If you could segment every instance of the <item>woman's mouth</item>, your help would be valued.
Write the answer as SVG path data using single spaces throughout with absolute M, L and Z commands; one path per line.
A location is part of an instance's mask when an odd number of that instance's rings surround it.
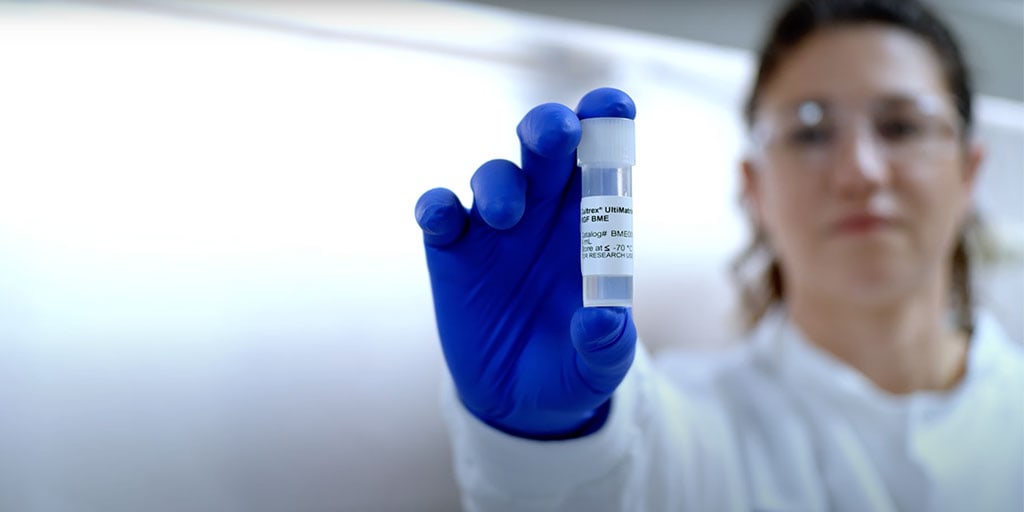
M 887 217 L 868 213 L 857 213 L 842 217 L 839 221 L 835 223 L 835 231 L 841 234 L 864 234 L 874 232 L 892 225 L 892 219 Z

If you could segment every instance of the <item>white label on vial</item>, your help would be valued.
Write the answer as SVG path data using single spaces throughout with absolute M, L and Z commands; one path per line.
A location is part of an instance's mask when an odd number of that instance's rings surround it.
M 582 198 L 580 219 L 581 233 L 581 260 L 582 276 L 598 275 L 633 275 L 633 238 L 632 227 L 633 223 L 632 198 L 621 196 L 590 196 Z

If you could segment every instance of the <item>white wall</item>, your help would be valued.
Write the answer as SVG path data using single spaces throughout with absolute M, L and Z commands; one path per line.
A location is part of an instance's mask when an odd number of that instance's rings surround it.
M 715 345 L 732 338 L 722 326 L 732 297 L 722 270 L 744 234 L 733 197 L 740 140 L 737 106 L 750 70 L 750 56 L 734 51 L 445 3 L 401 4 L 189 2 L 38 3 L 0 5 L 0 289 L 0 511 L 227 510 L 450 510 L 457 506 L 436 395 L 442 369 L 413 204 L 422 190 L 447 185 L 469 203 L 468 179 L 478 164 L 495 157 L 518 159 L 515 125 L 529 107 L 543 101 L 574 102 L 593 86 L 613 85 L 629 91 L 638 104 L 638 164 L 636 168 L 637 318 L 641 334 L 654 349 L 670 344 Z M 1001 183 L 1020 183 L 1021 105 L 995 105 L 1000 143 L 991 152 L 1013 168 L 991 170 L 986 194 L 1007 232 L 1021 234 L 1020 198 Z

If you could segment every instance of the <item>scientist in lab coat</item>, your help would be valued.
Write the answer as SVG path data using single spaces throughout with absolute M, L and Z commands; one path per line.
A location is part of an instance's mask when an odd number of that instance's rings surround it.
M 946 26 L 916 0 L 804 0 L 787 6 L 768 35 L 746 109 L 751 145 L 742 165 L 743 196 L 757 235 L 737 263 L 749 340 L 709 361 L 669 352 L 655 364 L 639 349 L 629 308 L 582 308 L 579 250 L 579 176 L 574 151 L 580 139 L 580 119 L 636 116 L 632 100 L 622 91 L 600 88 L 583 97 L 575 111 L 554 103 L 535 107 L 520 122 L 521 165 L 498 159 L 483 164 L 472 177 L 473 205 L 468 211 L 448 189 L 428 190 L 415 207 L 423 231 L 439 333 L 452 382 L 442 401 L 453 442 L 456 475 L 467 510 L 657 510 L 1024 511 L 1024 354 L 975 303 L 971 293 L 972 191 L 983 152 L 972 137 L 972 101 L 969 77 L 960 50 Z

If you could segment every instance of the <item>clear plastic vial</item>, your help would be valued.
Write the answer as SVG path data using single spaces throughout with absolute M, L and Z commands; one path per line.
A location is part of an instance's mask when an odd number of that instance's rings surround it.
M 580 221 L 581 231 L 581 269 L 583 277 L 583 303 L 585 307 L 604 306 L 632 307 L 633 294 L 633 220 L 631 176 L 635 158 L 634 120 L 625 118 L 592 118 L 582 120 L 582 137 L 577 151 L 578 161 L 582 174 L 582 193 Z

